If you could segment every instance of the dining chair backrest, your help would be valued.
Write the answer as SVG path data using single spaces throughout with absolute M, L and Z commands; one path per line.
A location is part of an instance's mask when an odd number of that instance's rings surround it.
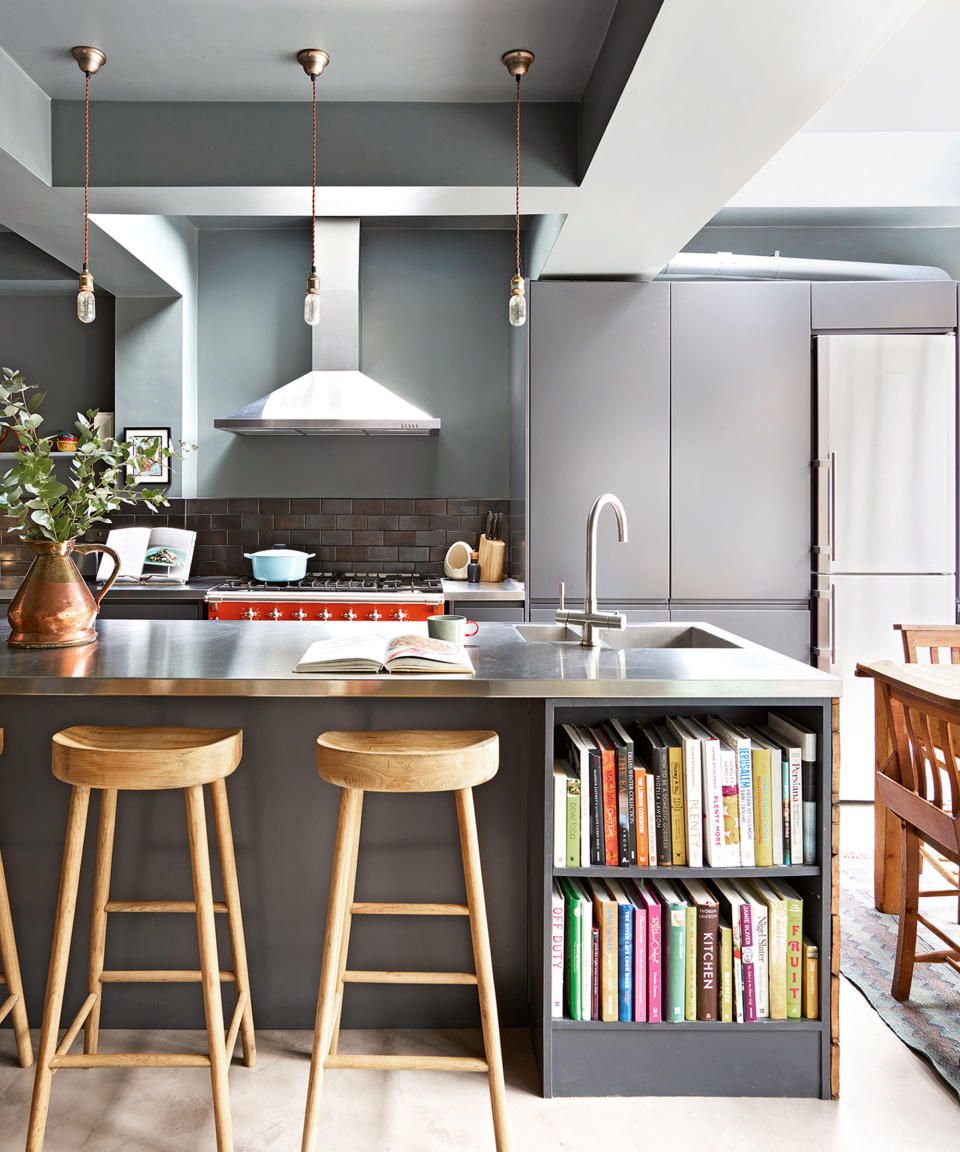
M 920 654 L 925 652 L 928 663 L 941 664 L 940 654 L 942 649 L 950 652 L 950 663 L 960 664 L 960 625 L 906 625 L 898 624 L 893 627 L 901 632 L 905 661 L 909 663 L 921 663 Z

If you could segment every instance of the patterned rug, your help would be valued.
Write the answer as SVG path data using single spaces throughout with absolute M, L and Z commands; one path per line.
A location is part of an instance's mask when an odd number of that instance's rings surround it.
M 898 929 L 898 916 L 877 912 L 873 903 L 872 856 L 841 853 L 841 888 L 840 905 L 842 934 L 841 973 L 857 987 L 884 1021 L 907 1045 L 924 1057 L 960 1097 L 960 975 L 945 964 L 916 964 L 909 1001 L 899 1004 L 890 993 Z M 921 903 L 921 912 L 952 936 L 960 936 L 960 929 L 955 920 L 957 900 L 932 898 Z M 918 931 L 918 952 L 945 946 L 920 924 Z M 930 879 L 924 875 L 920 886 L 932 886 Z

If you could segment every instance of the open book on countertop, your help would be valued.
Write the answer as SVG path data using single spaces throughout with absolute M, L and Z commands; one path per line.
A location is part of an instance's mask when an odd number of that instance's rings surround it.
M 316 641 L 310 645 L 294 669 L 297 673 L 339 673 L 343 672 L 380 673 L 444 673 L 474 674 L 474 667 L 464 647 L 454 643 L 415 634 L 403 634 L 388 639 L 381 635 L 367 634 Z
M 105 544 L 116 552 L 120 560 L 118 579 L 139 581 L 150 578 L 159 582 L 184 583 L 189 579 L 197 533 L 188 530 L 163 527 L 133 527 L 109 530 Z M 98 567 L 97 580 L 103 581 L 107 579 L 113 567 L 112 559 L 104 554 Z

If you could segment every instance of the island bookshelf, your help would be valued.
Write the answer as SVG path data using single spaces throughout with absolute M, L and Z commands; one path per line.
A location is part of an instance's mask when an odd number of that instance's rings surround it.
M 838 1090 L 838 1033 L 839 929 L 837 911 L 836 724 L 837 702 L 831 699 L 772 696 L 760 698 L 670 698 L 547 699 L 535 712 L 532 728 L 531 877 L 531 1018 L 543 1096 L 748 1096 L 837 1098 Z M 618 867 L 555 868 L 552 853 L 554 732 L 562 722 L 591 725 L 610 717 L 647 723 L 664 716 L 722 714 L 740 723 L 765 722 L 768 709 L 785 713 L 818 734 L 817 795 L 817 860 L 816 864 L 760 868 Z M 749 1024 L 696 1022 L 668 1023 L 578 1021 L 550 1016 L 552 883 L 555 876 L 660 878 L 787 877 L 804 898 L 804 932 L 820 946 L 820 1020 L 764 1021 Z

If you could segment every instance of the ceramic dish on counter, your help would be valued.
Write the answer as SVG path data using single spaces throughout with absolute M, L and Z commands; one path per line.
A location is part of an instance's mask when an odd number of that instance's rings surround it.
M 467 580 L 467 570 L 471 557 L 471 548 L 465 541 L 457 541 L 449 547 L 446 553 L 443 566 L 445 575 L 450 579 L 457 580 Z

